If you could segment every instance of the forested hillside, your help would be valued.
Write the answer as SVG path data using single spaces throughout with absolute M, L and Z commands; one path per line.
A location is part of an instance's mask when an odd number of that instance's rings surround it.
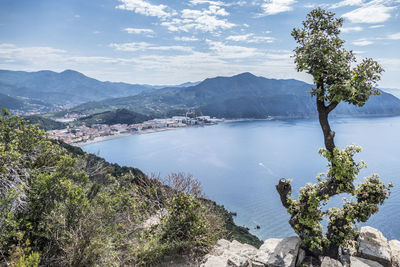
M 77 123 L 83 123 L 87 126 L 90 126 L 94 124 L 105 124 L 109 125 L 118 124 L 134 124 L 143 122 L 151 119 L 151 117 L 125 109 L 118 109 L 113 111 L 109 111 L 93 114 L 79 119 Z
M 181 174 L 170 175 L 163 186 L 160 180 L 146 176 L 140 170 L 111 164 L 96 156 L 84 153 L 81 149 L 47 139 L 44 132 L 35 125 L 26 124 L 21 118 L 10 116 L 7 110 L 3 110 L 0 118 L 0 264 L 14 266 L 117 266 L 150 265 L 164 261 L 164 256 L 176 256 L 189 255 L 189 259 L 194 261 L 208 250 L 220 237 L 233 238 L 259 246 L 261 241 L 249 234 L 246 228 L 234 226 L 231 214 L 215 203 L 202 198 L 201 187 L 192 177 Z

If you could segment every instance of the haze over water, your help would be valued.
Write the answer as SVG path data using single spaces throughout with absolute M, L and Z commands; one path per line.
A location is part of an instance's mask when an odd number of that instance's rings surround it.
M 316 183 L 316 174 L 327 171 L 327 161 L 316 152 L 323 146 L 323 135 L 316 119 L 309 120 L 283 120 L 228 122 L 213 126 L 184 128 L 171 131 L 132 136 L 88 145 L 82 148 L 87 152 L 95 153 L 109 161 L 128 166 L 136 167 L 147 173 L 160 173 L 162 177 L 172 172 L 184 172 L 193 174 L 202 184 L 204 191 L 209 198 L 225 206 L 228 210 L 237 212 L 236 223 L 250 228 L 252 233 L 263 239 L 271 237 L 284 237 L 294 234 L 288 223 L 289 216 L 281 204 L 275 186 L 281 177 L 292 178 L 293 192 L 296 196 L 299 188 L 309 182 Z M 363 151 L 357 155 L 356 159 L 366 161 L 368 168 L 361 171 L 359 179 L 377 172 L 385 183 L 393 182 L 395 186 L 390 197 L 377 213 L 366 224 L 379 228 L 388 239 L 400 239 L 400 178 L 400 117 L 386 117 L 384 118 L 351 118 L 331 119 L 332 129 L 336 131 L 336 145 L 340 147 L 353 143 L 363 146 Z M 342 195 L 331 200 L 329 207 L 341 205 Z M 256 230 L 255 225 L 260 225 L 262 229 Z

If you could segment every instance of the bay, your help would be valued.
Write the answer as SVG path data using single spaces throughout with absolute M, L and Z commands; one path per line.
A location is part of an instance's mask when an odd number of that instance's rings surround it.
M 165 176 L 173 172 L 191 173 L 200 181 L 207 196 L 231 211 L 237 212 L 236 223 L 250 228 L 251 232 L 263 239 L 271 237 L 286 237 L 294 234 L 288 223 L 289 216 L 281 204 L 275 186 L 281 177 L 293 179 L 293 194 L 297 195 L 299 188 L 309 182 L 315 183 L 317 173 L 325 172 L 327 161 L 316 152 L 323 146 L 322 132 L 316 119 L 304 119 L 302 120 L 284 120 L 227 122 L 212 126 L 183 128 L 175 130 L 126 137 L 93 144 L 81 147 L 87 152 L 96 154 L 111 162 L 139 168 L 146 173 L 154 173 Z M 336 132 L 336 145 L 340 147 L 353 143 L 363 146 L 363 151 L 357 155 L 356 159 L 366 161 L 368 167 L 360 173 L 358 181 L 362 181 L 363 177 L 378 173 L 384 182 L 393 182 L 395 186 L 390 197 L 377 213 L 366 224 L 380 229 L 388 239 L 400 239 L 400 178 L 400 117 L 362 118 L 336 118 L 331 120 L 332 129 Z M 334 198 L 327 207 L 341 206 L 341 195 Z M 258 224 L 261 228 L 255 229 Z

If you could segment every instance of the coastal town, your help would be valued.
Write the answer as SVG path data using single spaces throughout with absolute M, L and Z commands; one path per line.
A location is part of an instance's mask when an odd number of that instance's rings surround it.
M 69 144 L 80 145 L 102 141 L 119 137 L 137 134 L 147 133 L 167 130 L 191 126 L 196 126 L 213 125 L 224 120 L 223 119 L 213 118 L 209 116 L 202 116 L 191 118 L 184 116 L 175 116 L 171 118 L 150 120 L 135 124 L 115 124 L 111 125 L 103 124 L 94 124 L 89 127 L 85 125 L 73 126 L 70 123 L 65 129 L 48 131 L 49 136 L 50 138 L 63 141 Z M 70 122 L 74 120 L 69 119 Z M 67 117 L 71 119 L 71 116 Z

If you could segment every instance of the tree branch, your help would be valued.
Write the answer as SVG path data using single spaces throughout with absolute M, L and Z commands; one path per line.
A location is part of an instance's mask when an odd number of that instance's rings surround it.
M 276 188 L 280 196 L 281 201 L 283 206 L 286 208 L 290 207 L 289 206 L 288 199 L 288 195 L 291 193 L 292 189 L 290 183 L 286 179 L 282 178 L 281 178 L 278 185 L 276 185 Z
M 339 103 L 340 102 L 335 102 L 337 101 L 330 103 L 327 107 L 327 113 L 330 113 L 333 109 L 337 108 L 336 107 Z

